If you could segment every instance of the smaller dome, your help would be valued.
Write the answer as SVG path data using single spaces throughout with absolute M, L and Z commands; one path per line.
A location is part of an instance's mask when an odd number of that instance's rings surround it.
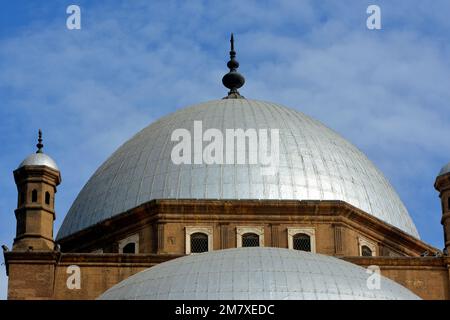
M 52 169 L 59 171 L 59 169 L 57 165 L 53 159 L 49 156 L 47 154 L 41 153 L 35 153 L 30 155 L 22 161 L 18 168 L 20 168 L 26 166 L 46 166 Z
M 439 174 L 439 176 L 449 173 L 450 173 L 450 162 L 442 168 Z
M 217 300 L 359 300 L 363 299 L 378 300 L 415 300 L 420 298 L 401 285 L 381 275 L 380 288 L 369 288 L 367 283 L 370 276 L 366 269 L 359 266 L 334 257 L 294 250 L 264 247 L 254 247 L 220 250 L 186 256 L 165 262 L 140 272 L 115 285 L 100 296 L 102 300 Z

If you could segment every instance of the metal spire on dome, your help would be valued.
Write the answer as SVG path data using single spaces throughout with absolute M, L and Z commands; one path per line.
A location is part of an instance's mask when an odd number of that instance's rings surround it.
M 43 153 L 42 148 L 45 146 L 42 143 L 43 139 L 42 138 L 42 133 L 41 129 L 39 129 L 38 134 L 38 144 L 35 146 L 39 149 L 35 152 L 38 153 Z
M 238 90 L 240 88 L 245 84 L 245 78 L 236 70 L 239 66 L 239 62 L 235 59 L 236 55 L 234 48 L 234 36 L 232 32 L 230 41 L 231 45 L 230 56 L 230 61 L 226 64 L 230 70 L 222 79 L 223 85 L 229 89 L 228 96 L 223 99 L 238 99 L 245 97 L 241 96 Z

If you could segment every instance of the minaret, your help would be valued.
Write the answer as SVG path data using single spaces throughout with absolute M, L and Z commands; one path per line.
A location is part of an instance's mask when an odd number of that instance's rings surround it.
M 444 234 L 445 248 L 447 252 L 450 252 L 450 163 L 443 167 L 436 179 L 435 186 L 436 190 L 438 190 L 440 194 L 442 209 L 442 213 L 443 213 L 441 222 L 444 228 Z
M 13 246 L 13 251 L 30 250 L 41 251 L 54 250 L 53 229 L 53 225 L 55 218 L 54 202 L 55 198 L 56 188 L 61 182 L 61 178 L 59 170 L 55 162 L 47 155 L 43 153 L 42 134 L 40 129 L 36 153 L 32 154 L 25 159 L 14 172 L 14 177 L 18 192 L 18 202 L 15 214 L 17 222 L 16 235 Z

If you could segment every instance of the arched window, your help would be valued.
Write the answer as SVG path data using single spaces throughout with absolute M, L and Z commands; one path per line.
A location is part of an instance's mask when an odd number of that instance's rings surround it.
M 298 250 L 304 251 L 311 252 L 311 239 L 309 235 L 303 233 L 299 233 L 293 236 L 293 249 Z
M 311 252 L 316 254 L 316 241 L 315 236 L 316 232 L 315 228 L 311 227 L 293 226 L 289 226 L 291 227 L 287 227 L 288 245 L 289 250 L 290 249 Z
M 450 197 L 448 197 L 447 200 L 448 201 L 447 206 L 447 211 L 450 211 Z
M 361 255 L 364 256 L 371 256 L 373 255 L 372 251 L 368 246 L 364 245 L 361 248 Z
M 32 191 L 32 202 L 37 202 L 37 190 L 35 189 L 33 190 Z
M 236 226 L 236 247 L 264 247 L 264 226 Z
M 213 226 L 185 226 L 185 254 L 198 253 L 205 252 L 213 250 Z
M 135 254 L 136 248 L 136 244 L 134 242 L 130 242 L 132 243 L 129 243 L 123 247 L 123 251 L 121 251 L 125 254 Z
M 208 235 L 204 233 L 196 232 L 198 233 L 192 233 L 190 237 L 191 253 L 196 253 L 207 252 L 208 250 Z
M 139 234 L 134 234 L 118 241 L 118 251 L 119 253 L 123 253 L 134 254 L 139 252 Z
M 257 234 L 253 233 L 247 233 L 243 235 L 242 236 L 242 247 L 259 247 L 260 244 L 259 237 Z
M 45 203 L 46 205 L 50 205 L 50 194 L 51 193 L 47 192 L 45 194 Z

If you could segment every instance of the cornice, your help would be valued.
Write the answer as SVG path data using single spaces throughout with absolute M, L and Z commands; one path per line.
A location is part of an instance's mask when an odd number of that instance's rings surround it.
M 257 223 L 300 223 L 304 222 L 329 223 L 343 223 L 355 229 L 370 232 L 373 237 L 378 238 L 382 235 L 383 240 L 395 246 L 402 245 L 408 248 L 404 253 L 409 254 L 413 251 L 438 251 L 437 249 L 393 226 L 343 201 L 316 201 L 308 200 L 304 201 L 288 200 L 203 200 L 181 199 L 164 199 L 162 200 L 153 200 L 74 234 L 58 241 L 61 245 L 69 248 L 79 248 L 78 243 L 88 244 L 110 236 L 123 233 L 125 229 L 117 226 L 126 226 L 126 230 L 139 229 L 150 223 L 174 223 L 178 222 L 187 223 L 199 222 L 212 223 L 228 223 L 251 220 Z

